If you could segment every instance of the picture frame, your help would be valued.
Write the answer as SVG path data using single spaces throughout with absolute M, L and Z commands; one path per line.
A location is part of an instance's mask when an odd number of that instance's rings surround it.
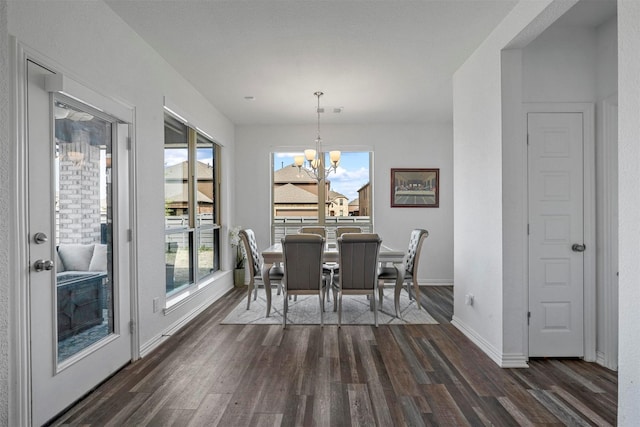
M 408 207 L 435 208 L 439 207 L 439 168 L 392 168 L 390 176 L 391 180 L 391 207 Z

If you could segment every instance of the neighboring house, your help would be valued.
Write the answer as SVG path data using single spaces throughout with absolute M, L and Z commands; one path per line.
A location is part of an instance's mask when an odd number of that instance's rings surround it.
M 165 205 L 166 215 L 173 216 L 185 215 L 188 201 L 188 187 L 187 183 L 188 171 L 188 162 L 186 161 L 165 168 Z M 213 197 L 213 169 L 211 165 L 201 162 L 197 162 L 198 192 L 198 214 L 213 213 L 214 206 Z
M 358 190 L 359 198 L 358 196 L 359 204 L 359 216 L 371 216 L 371 188 L 370 183 L 367 183 Z
M 291 164 L 274 171 L 273 179 L 274 209 L 274 216 L 317 216 L 317 205 L 318 181 L 313 177 L 309 171 L 304 168 L 299 169 Z M 329 198 L 331 197 L 330 184 L 330 180 L 325 180 L 326 192 Z M 326 201 L 325 212 L 329 213 L 329 200 Z
M 350 202 L 349 201 L 348 208 L 349 216 L 359 216 L 359 198 L 357 198 Z
M 330 190 L 328 196 L 329 200 L 327 216 L 349 216 L 348 201 L 347 197 L 340 193 Z
M 292 183 L 274 187 L 274 217 L 293 216 L 317 216 L 317 196 L 313 193 Z

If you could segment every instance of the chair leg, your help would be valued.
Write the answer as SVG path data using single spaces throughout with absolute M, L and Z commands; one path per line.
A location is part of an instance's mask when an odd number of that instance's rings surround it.
M 258 286 L 254 286 L 254 301 L 258 299 L 257 298 Z
M 249 282 L 248 286 L 247 297 L 248 295 L 247 302 L 247 310 L 251 309 L 250 308 L 251 297 L 254 285 L 253 279 Z
M 378 284 L 378 289 L 379 301 L 380 309 L 382 309 L 383 305 L 383 300 L 384 294 L 383 296 L 384 288 L 384 283 L 383 281 L 379 281 Z
M 373 308 L 374 312 L 375 326 L 378 327 L 378 311 L 376 305 L 376 301 L 375 288 L 373 291 L 371 300 L 373 301 Z
M 396 279 L 396 282 L 394 292 L 394 301 L 395 307 L 396 317 L 403 319 L 402 318 L 399 306 L 399 302 L 400 294 L 402 290 L 402 277 L 398 276 Z
M 323 293 L 321 290 L 319 296 L 320 306 L 320 310 L 321 324 L 321 328 L 323 327 L 324 323 L 323 317 L 324 315 L 324 300 Z
M 419 309 L 421 309 L 420 298 L 420 291 L 418 281 L 414 279 L 413 284 L 415 297 L 418 308 Z
M 333 305 L 333 311 L 335 312 L 337 311 L 338 299 L 338 292 L 336 288 L 332 286 L 333 298 L 334 298 Z
M 338 297 L 339 299 L 337 300 L 338 304 L 338 326 L 339 328 L 341 327 L 341 323 L 342 305 L 342 292 L 340 292 Z
M 286 323 L 288 307 L 288 298 L 285 294 L 284 300 L 283 315 L 283 321 L 282 326 L 284 330 L 286 327 Z

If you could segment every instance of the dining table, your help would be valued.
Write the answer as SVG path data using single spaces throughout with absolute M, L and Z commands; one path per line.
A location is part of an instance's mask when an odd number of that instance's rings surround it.
M 379 252 L 378 261 L 381 263 L 392 263 L 398 271 L 394 291 L 394 300 L 396 317 L 400 317 L 399 301 L 404 279 L 404 269 L 403 264 L 405 253 L 404 251 L 392 249 L 382 244 Z M 269 317 L 270 313 L 272 297 L 272 290 L 269 275 L 270 268 L 274 265 L 283 262 L 283 252 L 281 243 L 275 243 L 261 252 L 263 258 L 262 277 L 264 284 L 267 301 L 266 316 Z M 328 263 L 338 263 L 339 259 L 339 253 L 337 243 L 333 242 L 326 242 L 323 254 L 323 262 Z

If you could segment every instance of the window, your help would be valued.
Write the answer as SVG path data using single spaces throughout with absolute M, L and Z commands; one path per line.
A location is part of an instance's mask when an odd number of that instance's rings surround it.
M 219 152 L 219 146 L 206 136 L 169 114 L 165 114 L 165 132 L 164 155 L 165 179 L 165 240 L 166 292 L 169 297 L 201 281 L 214 272 L 219 270 L 220 260 L 220 229 L 218 217 L 219 213 L 217 186 L 217 176 Z
M 343 152 L 337 171 L 329 173 L 324 182 L 324 200 L 320 200 L 323 196 L 317 180 L 309 169 L 299 169 L 294 165 L 293 156 L 301 153 L 287 152 L 277 152 L 272 154 L 272 186 L 272 241 L 278 241 L 286 234 L 295 233 L 301 225 L 323 225 L 327 227 L 328 236 L 332 236 L 337 226 L 346 225 L 358 225 L 365 231 L 373 230 L 370 205 L 369 188 L 371 180 L 372 153 L 368 152 Z M 328 165 L 328 153 L 324 153 Z

